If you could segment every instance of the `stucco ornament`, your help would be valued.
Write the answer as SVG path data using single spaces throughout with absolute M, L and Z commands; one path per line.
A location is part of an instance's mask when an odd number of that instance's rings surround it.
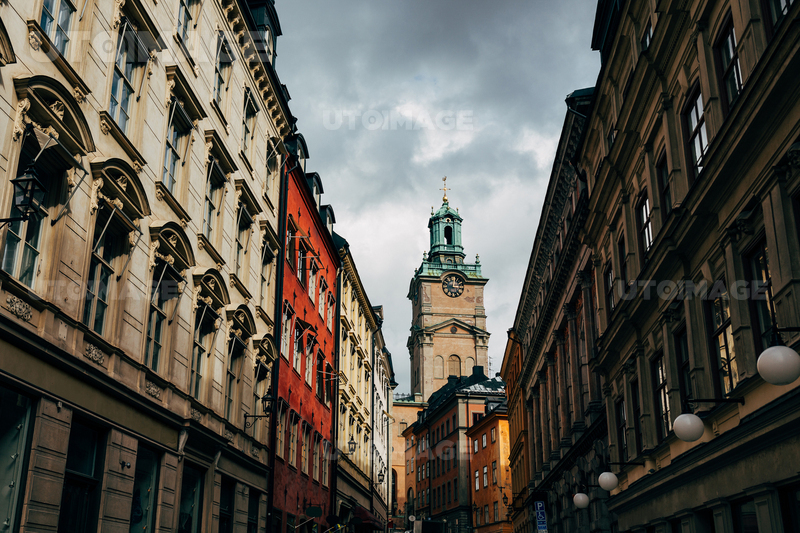
M 21 319 L 27 322 L 32 318 L 32 310 L 30 305 L 19 298 L 15 296 L 8 296 L 7 301 L 8 307 L 12 314 Z
M 87 343 L 86 348 L 85 346 L 84 356 L 96 363 L 101 365 L 105 362 L 105 357 L 102 351 L 94 345 Z
M 151 396 L 155 398 L 160 400 L 161 398 L 162 389 L 154 383 L 150 381 L 146 381 L 145 386 L 146 393 Z

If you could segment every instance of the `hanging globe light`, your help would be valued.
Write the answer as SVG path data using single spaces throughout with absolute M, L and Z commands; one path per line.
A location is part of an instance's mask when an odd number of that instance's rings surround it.
M 800 377 L 800 355 L 794 350 L 786 346 L 776 345 L 768 348 L 762 352 L 757 361 L 757 368 L 758 372 L 765 381 L 774 385 L 787 385 L 792 383 Z
M 578 509 L 586 509 L 589 505 L 589 498 L 587 494 L 581 492 L 577 492 L 573 498 L 573 502 Z
M 602 472 L 598 478 L 598 482 L 601 488 L 606 491 L 610 491 L 615 489 L 618 485 L 618 478 L 614 473 L 610 472 Z
M 696 415 L 689 413 L 684 413 L 675 418 L 673 425 L 673 429 L 677 437 L 681 440 L 687 442 L 692 442 L 696 441 L 702 437 L 705 429 L 703 421 Z

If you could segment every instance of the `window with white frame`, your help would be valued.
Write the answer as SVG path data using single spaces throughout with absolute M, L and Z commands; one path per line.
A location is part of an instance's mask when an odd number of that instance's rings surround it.
M 702 171 L 704 167 L 703 159 L 708 147 L 708 139 L 704 115 L 703 100 L 699 82 L 695 82 L 693 88 L 690 92 L 683 115 L 686 131 L 687 147 L 687 151 L 689 158 L 689 163 L 692 170 L 692 178 L 697 177 Z
M 134 101 L 138 100 L 145 79 L 143 73 L 145 65 L 151 60 L 149 51 L 140 37 L 134 22 L 127 17 L 122 17 L 120 26 L 113 70 L 111 92 L 109 104 L 109 113 L 123 133 L 127 134 Z
M 176 185 L 180 169 L 187 159 L 189 146 L 188 137 L 193 126 L 191 119 L 177 99 L 173 98 L 171 105 L 165 145 L 164 161 L 162 171 L 162 182 L 169 192 L 174 195 L 176 191 Z
M 299 420 L 296 413 L 292 412 L 291 414 L 289 446 L 288 457 L 288 461 L 290 465 L 296 467 L 297 457 L 297 451 L 298 429 Z
M 314 353 L 315 339 L 309 335 L 306 347 L 305 354 L 305 378 L 306 382 L 309 386 L 313 386 L 314 370 Z
M 282 317 L 283 325 L 282 323 L 281 354 L 285 359 L 289 360 L 291 352 L 293 346 L 292 341 L 292 328 L 294 312 L 288 302 L 284 302 L 284 312 Z
M 152 286 L 144 355 L 145 365 L 155 372 L 160 372 L 160 362 L 166 336 L 165 331 L 168 325 L 167 321 L 168 315 L 167 302 L 180 296 L 178 289 L 179 283 L 183 281 L 179 273 L 174 266 L 165 261 L 159 259 L 153 272 Z
M 189 32 L 193 30 L 196 26 L 195 13 L 198 0 L 178 0 L 179 4 L 179 8 L 177 20 L 177 30 L 176 34 L 179 38 L 184 47 L 188 46 L 189 40 Z
M 68 0 L 44 0 L 42 10 L 40 22 L 41 28 L 51 41 L 56 49 L 64 56 L 66 56 L 70 37 L 71 23 L 76 10 L 74 4 Z
M 259 108 L 255 100 L 249 87 L 245 87 L 244 105 L 242 123 L 242 128 L 241 151 L 247 158 L 252 158 L 252 147 L 255 134 L 256 116 Z
M 303 329 L 299 322 L 295 324 L 294 337 L 294 355 L 293 366 L 295 371 L 299 374 L 301 373 L 302 358 L 304 350 Z
M 222 31 L 219 31 L 217 37 L 217 44 L 215 58 L 214 83 L 213 86 L 213 102 L 221 109 L 223 106 L 223 98 L 228 89 L 232 69 L 230 64 L 234 61 L 233 49 Z
M 205 299 L 199 299 L 195 312 L 195 328 L 193 338 L 193 348 L 189 379 L 189 392 L 196 400 L 201 398 L 205 362 L 212 352 L 221 320 L 219 315 Z
M 237 226 L 235 248 L 235 260 L 234 273 L 241 281 L 245 282 L 247 272 L 246 257 L 249 246 L 254 220 L 245 204 L 240 202 L 238 207 L 237 220 Z
M 241 378 L 244 365 L 247 342 L 244 338 L 233 332 L 228 342 L 228 349 L 224 404 L 225 412 L 225 417 L 228 422 L 235 423 L 238 421 L 238 415 L 240 410 L 235 407 L 240 403 L 239 396 L 239 383 Z

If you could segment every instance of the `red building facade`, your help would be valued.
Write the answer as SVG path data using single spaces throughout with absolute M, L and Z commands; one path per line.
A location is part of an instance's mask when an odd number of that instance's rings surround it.
M 275 441 L 274 487 L 271 516 L 273 533 L 323 531 L 328 528 L 326 517 L 331 514 L 331 497 L 333 441 L 333 406 L 332 387 L 335 365 L 334 354 L 336 315 L 336 278 L 339 261 L 331 236 L 332 212 L 329 206 L 320 206 L 321 182 L 317 173 L 305 173 L 305 160 L 309 153 L 301 135 L 294 135 L 286 141 L 287 155 L 282 174 L 285 194 L 281 208 L 281 230 L 284 236 L 285 246 L 278 274 L 282 298 L 276 305 L 280 358 L 272 389 L 277 391 L 274 409 Z

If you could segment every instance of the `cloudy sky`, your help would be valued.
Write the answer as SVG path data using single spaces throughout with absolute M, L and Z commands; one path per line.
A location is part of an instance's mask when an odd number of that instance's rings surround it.
M 319 172 L 325 189 L 324 202 L 333 205 L 337 221 L 335 230 L 348 240 L 371 303 L 384 306 L 384 332 L 399 384 L 397 392 L 410 391 L 407 339 L 411 320 L 411 303 L 406 297 L 410 280 L 429 246 L 427 223 L 432 207 L 442 205 L 442 176 L 447 176 L 449 203 L 463 215 L 463 244 L 470 263 L 479 254 L 487 284 L 485 295 L 490 341 L 490 371 L 500 371 L 508 330 L 512 327 L 565 109 L 565 96 L 574 90 L 594 85 L 599 69 L 599 54 L 589 49 L 596 0 L 276 0 L 283 33 L 278 42 L 276 69 L 291 96 L 290 106 L 310 149 L 308 169 Z

